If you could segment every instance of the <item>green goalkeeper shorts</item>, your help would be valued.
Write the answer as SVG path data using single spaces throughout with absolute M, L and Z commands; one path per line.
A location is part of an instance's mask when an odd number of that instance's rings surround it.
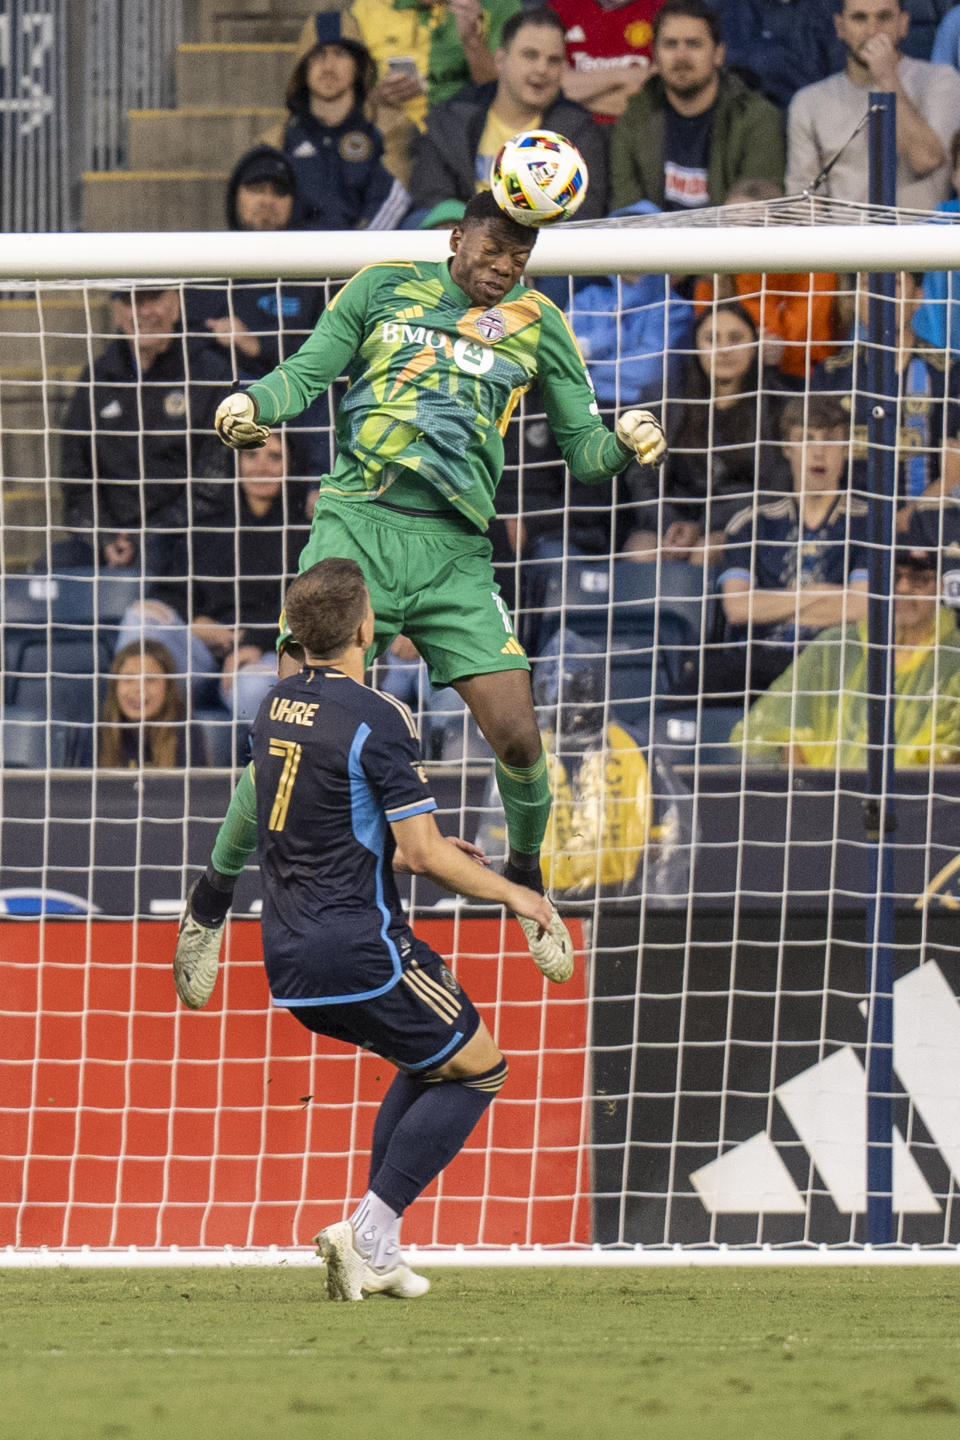
M 489 540 L 455 516 L 405 514 L 371 501 L 343 502 L 321 495 L 315 510 L 310 536 L 299 559 L 300 573 L 327 557 L 354 558 L 364 573 L 376 619 L 375 640 L 368 661 L 383 653 L 401 632 L 413 642 L 427 664 L 431 684 L 439 686 L 476 675 L 530 667 L 494 577 Z

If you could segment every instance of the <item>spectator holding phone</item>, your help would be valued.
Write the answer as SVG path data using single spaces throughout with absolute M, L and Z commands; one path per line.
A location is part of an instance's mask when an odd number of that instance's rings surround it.
M 377 126 L 367 117 L 363 107 L 374 86 L 377 68 L 365 43 L 344 32 L 339 11 L 318 13 L 313 23 L 314 43 L 296 64 L 289 83 L 286 102 L 291 117 L 282 135 L 282 148 L 292 164 L 302 210 L 301 226 L 307 229 L 394 229 L 401 223 L 410 205 L 406 189 L 384 166 L 384 140 Z
M 367 112 L 384 136 L 386 167 L 405 184 L 409 182 L 411 144 L 417 130 L 424 130 L 428 108 L 454 95 L 464 87 L 496 80 L 495 56 L 505 22 L 522 8 L 519 0 L 398 0 L 356 0 L 342 15 L 342 35 L 363 42 L 374 60 L 378 78 L 368 97 Z M 317 29 L 327 16 L 323 11 L 306 22 L 300 37 L 301 55 L 317 43 Z

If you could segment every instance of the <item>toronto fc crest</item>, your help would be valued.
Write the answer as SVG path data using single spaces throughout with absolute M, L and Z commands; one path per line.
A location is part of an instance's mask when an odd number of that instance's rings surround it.
M 475 328 L 483 339 L 490 343 L 495 343 L 504 338 L 507 332 L 506 323 L 502 313 L 498 308 L 489 310 L 479 317 L 475 323 Z

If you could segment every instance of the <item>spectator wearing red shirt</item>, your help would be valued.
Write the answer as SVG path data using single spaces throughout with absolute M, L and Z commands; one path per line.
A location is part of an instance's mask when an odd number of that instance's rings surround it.
M 649 72 L 652 56 L 652 19 L 665 0 L 550 0 L 550 6 L 564 21 L 568 69 L 562 85 L 564 95 L 591 110 L 599 122 L 612 123 L 623 112 L 630 97 L 640 89 Z

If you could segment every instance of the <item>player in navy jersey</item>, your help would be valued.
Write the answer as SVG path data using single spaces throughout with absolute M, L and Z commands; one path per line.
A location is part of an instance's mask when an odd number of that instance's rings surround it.
M 414 1299 L 430 1287 L 401 1260 L 399 1224 L 405 1209 L 456 1155 L 506 1079 L 507 1063 L 482 1019 L 439 955 L 416 937 L 405 919 L 393 874 L 394 865 L 425 876 L 451 890 L 505 905 L 548 929 L 554 921 L 549 900 L 486 869 L 475 846 L 441 837 L 413 720 L 401 702 L 363 686 L 364 659 L 373 638 L 374 616 L 360 567 L 351 559 L 327 558 L 301 574 L 287 592 L 285 612 L 289 633 L 305 654 L 302 671 L 281 681 L 264 700 L 254 726 L 253 757 L 263 898 L 262 926 L 264 958 L 273 1001 L 313 1031 L 372 1050 L 399 1070 L 380 1108 L 373 1134 L 368 1189 L 350 1218 L 326 1228 L 315 1238 L 327 1265 L 327 1293 L 333 1300 L 359 1300 L 374 1292 Z M 216 980 L 216 959 L 211 976 L 175 974 L 179 991 L 202 985 L 207 999 Z

